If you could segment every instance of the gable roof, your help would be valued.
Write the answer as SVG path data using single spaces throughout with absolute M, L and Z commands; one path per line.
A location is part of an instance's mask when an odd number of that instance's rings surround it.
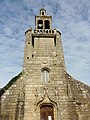
M 10 87 L 14 82 L 15 84 L 15 81 L 19 78 L 21 78 L 19 77 L 23 74 L 22 73 L 21 71 L 17 76 L 13 77 L 3 88 L 0 88 L 0 96 Z

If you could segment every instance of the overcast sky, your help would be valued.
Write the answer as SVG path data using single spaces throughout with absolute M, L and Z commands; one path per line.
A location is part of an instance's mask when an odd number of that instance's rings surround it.
M 43 5 L 46 10 L 48 15 L 52 15 L 53 19 L 52 21 L 53 29 L 55 28 L 61 32 L 62 34 L 62 39 L 64 54 L 66 66 L 68 73 L 76 79 L 81 81 L 88 85 L 90 85 L 90 0 L 43 0 Z M 39 14 L 39 9 L 42 8 L 42 1 L 40 0 L 0 0 L 0 87 L 2 87 L 8 83 L 12 77 L 16 76 L 17 75 L 22 71 L 23 65 L 24 48 L 25 38 L 25 31 L 29 28 L 35 28 L 35 15 Z

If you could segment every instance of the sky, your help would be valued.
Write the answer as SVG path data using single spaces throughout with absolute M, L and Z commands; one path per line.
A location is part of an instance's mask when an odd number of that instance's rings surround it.
M 55 28 L 61 32 L 62 34 L 62 40 L 64 55 L 67 72 L 75 79 L 85 83 L 85 84 L 90 85 L 90 0 L 39 0 L 0 0 L 0 88 L 5 86 L 12 78 L 13 77 L 17 75 L 22 71 L 23 65 L 24 52 L 25 38 L 25 31 L 29 28 L 35 28 L 35 15 L 39 15 L 39 11 L 43 6 L 46 10 L 48 15 L 51 15 L 53 19 L 52 21 L 52 25 L 53 29 Z

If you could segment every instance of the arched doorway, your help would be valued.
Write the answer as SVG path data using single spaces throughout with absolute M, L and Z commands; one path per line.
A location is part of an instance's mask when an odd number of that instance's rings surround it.
M 40 107 L 40 120 L 54 120 L 54 109 L 52 105 L 44 105 Z

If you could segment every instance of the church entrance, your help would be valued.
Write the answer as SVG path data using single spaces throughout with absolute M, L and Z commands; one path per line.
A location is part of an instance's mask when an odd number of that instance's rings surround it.
M 40 120 L 54 120 L 54 110 L 52 105 L 43 105 L 42 107 L 41 105 L 40 112 Z

